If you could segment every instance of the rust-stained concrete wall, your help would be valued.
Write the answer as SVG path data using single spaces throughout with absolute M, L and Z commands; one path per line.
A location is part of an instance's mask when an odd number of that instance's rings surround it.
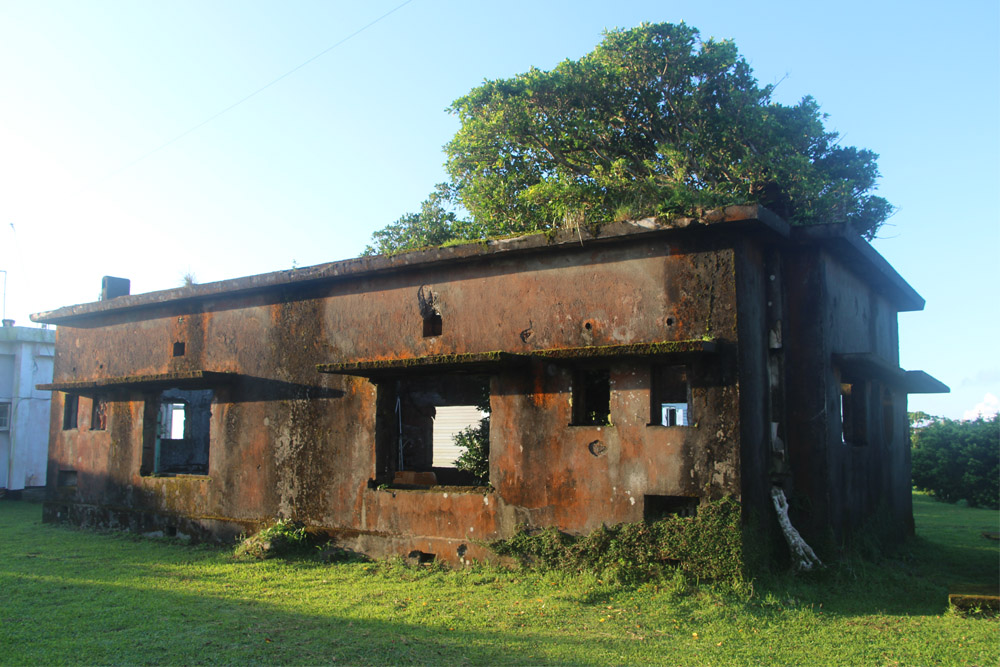
M 605 524 L 641 520 L 648 497 L 738 498 L 762 526 L 771 522 L 768 494 L 773 483 L 787 488 L 798 510 L 797 520 L 815 533 L 831 529 L 838 535 L 884 504 L 904 524 L 910 519 L 904 394 L 895 393 L 889 437 L 862 451 L 839 442 L 839 378 L 831 354 L 870 353 L 897 365 L 896 310 L 920 300 L 876 255 L 849 243 L 834 257 L 821 240 L 799 239 L 765 211 L 736 207 L 707 225 L 616 225 L 597 235 L 576 232 L 346 262 L 80 306 L 36 317 L 59 324 L 54 384 L 81 393 L 78 428 L 63 430 L 63 392 L 53 393 L 47 518 L 226 538 L 280 515 L 335 534 L 342 544 L 374 555 L 420 551 L 451 561 L 485 556 L 481 541 L 508 536 L 521 524 L 584 533 Z M 498 351 L 527 355 L 527 362 L 475 369 L 491 377 L 491 487 L 392 488 L 381 468 L 392 445 L 393 378 L 421 371 L 406 364 L 433 355 L 473 355 Z M 202 372 L 217 373 L 191 383 L 214 390 L 208 475 L 160 477 L 141 474 L 150 408 L 169 379 Z M 658 363 L 687 364 L 691 384 L 690 427 L 654 426 L 651 405 L 652 368 Z M 610 380 L 610 425 L 572 425 L 574 370 L 588 364 L 607 369 Z M 586 352 L 605 346 L 707 340 L 711 353 L 637 354 L 589 358 Z M 390 375 L 372 378 L 318 372 L 317 364 L 399 361 Z M 90 430 L 90 400 L 97 394 L 111 401 L 107 431 Z M 424 337 L 422 312 L 429 300 L 441 318 L 442 334 Z M 565 358 L 530 356 L 542 350 L 578 350 Z
M 864 421 L 865 445 L 846 443 L 841 422 L 841 382 L 846 382 L 847 369 L 837 367 L 836 355 L 868 354 L 892 366 L 898 366 L 897 306 L 820 247 L 810 247 L 790 255 L 790 321 L 796 337 L 789 342 L 789 360 L 798 372 L 791 377 L 789 403 L 792 413 L 790 447 L 797 502 L 792 516 L 813 540 L 841 539 L 878 515 L 899 534 L 913 533 L 908 428 L 905 390 L 874 378 L 866 382 L 869 393 Z M 889 397 L 889 405 L 883 405 L 883 397 Z
M 150 526 L 174 525 L 184 532 L 240 528 L 281 515 L 338 533 L 345 542 L 374 553 L 420 549 L 454 561 L 461 547 L 473 557 L 480 549 L 470 541 L 509 535 L 519 523 L 584 532 L 604 524 L 642 519 L 645 494 L 703 497 L 740 496 L 739 394 L 734 371 L 738 314 L 733 251 L 728 236 L 689 238 L 642 240 L 419 269 L 245 296 L 175 304 L 110 314 L 79 327 L 61 326 L 55 383 L 80 379 L 158 375 L 203 369 L 239 374 L 233 382 L 216 387 L 208 476 L 153 477 L 140 475 L 144 403 L 154 399 L 155 390 L 118 388 L 107 394 L 112 406 L 108 431 L 89 431 L 89 397 L 81 398 L 79 428 L 62 431 L 62 394 L 55 400 L 52 424 L 52 470 L 77 470 L 77 487 L 57 490 L 50 511 L 90 512 L 96 522 L 110 521 L 109 510 L 144 515 Z M 538 361 L 529 367 L 493 371 L 491 480 L 494 491 L 374 489 L 377 388 L 367 379 L 317 373 L 317 363 L 358 359 L 395 359 L 440 354 L 535 350 L 704 338 L 717 339 L 722 351 L 711 359 L 694 360 L 692 413 L 699 424 L 693 428 L 650 426 L 650 360 L 611 360 L 611 426 L 571 426 L 572 363 Z M 424 339 L 417 295 L 431 292 L 443 322 L 443 335 Z M 174 356 L 175 343 L 184 343 L 184 356 Z

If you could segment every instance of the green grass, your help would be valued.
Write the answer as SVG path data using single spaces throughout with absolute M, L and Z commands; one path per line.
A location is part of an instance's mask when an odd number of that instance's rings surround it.
M 949 588 L 973 583 L 997 585 L 998 543 L 981 538 L 982 531 L 997 531 L 998 512 L 939 504 L 919 494 L 914 499 L 918 536 L 892 556 L 874 563 L 853 557 L 812 576 L 784 574 L 758 578 L 751 592 L 690 583 L 680 576 L 636 587 L 613 585 L 593 576 L 503 570 L 486 566 L 456 572 L 387 562 L 329 565 L 311 561 L 235 562 L 230 551 L 111 533 L 96 533 L 40 523 L 41 506 L 24 502 L 0 502 L 0 661 L 4 664 L 212 663 L 357 664 L 839 664 L 996 665 L 1000 660 L 997 618 L 957 614 L 946 605 Z

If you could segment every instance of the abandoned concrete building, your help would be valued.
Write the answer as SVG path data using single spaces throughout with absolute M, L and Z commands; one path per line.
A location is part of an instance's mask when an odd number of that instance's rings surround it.
M 521 524 L 583 534 L 600 526 L 695 512 L 704 501 L 730 495 L 742 503 L 744 516 L 774 517 L 770 490 L 781 487 L 791 501 L 793 522 L 804 535 L 843 537 L 877 511 L 887 512 L 902 532 L 913 529 L 906 393 L 948 391 L 928 374 L 898 367 L 897 312 L 921 310 L 924 301 L 869 244 L 842 226 L 791 227 L 765 209 L 747 205 L 713 212 L 699 220 L 641 221 L 344 261 L 146 294 L 128 295 L 127 281 L 106 278 L 102 300 L 34 315 L 34 321 L 58 325 L 51 426 L 46 520 L 226 539 L 276 517 L 289 517 L 331 534 L 341 545 L 373 555 L 420 552 L 450 561 L 489 556 L 484 541 L 510 536 Z M 489 406 L 489 480 L 476 479 L 455 468 L 448 421 L 477 420 L 484 396 Z

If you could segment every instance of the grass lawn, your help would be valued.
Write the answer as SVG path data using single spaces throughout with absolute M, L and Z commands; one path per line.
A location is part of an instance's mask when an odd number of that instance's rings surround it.
M 21 501 L 0 502 L 0 663 L 12 665 L 122 663 L 449 664 L 774 664 L 997 665 L 1000 661 L 1000 636 L 997 617 L 958 614 L 947 607 L 948 588 L 969 584 L 998 586 L 999 543 L 982 538 L 981 532 L 998 530 L 998 512 L 937 503 L 922 495 L 914 495 L 917 537 L 892 557 L 873 563 L 852 558 L 813 575 L 776 575 L 755 580 L 752 593 L 737 593 L 720 586 L 694 586 L 680 577 L 635 587 L 607 583 L 594 576 L 515 571 L 484 567 L 452 572 L 385 562 L 328 565 L 312 561 L 235 562 L 227 550 L 40 524 L 41 506 Z

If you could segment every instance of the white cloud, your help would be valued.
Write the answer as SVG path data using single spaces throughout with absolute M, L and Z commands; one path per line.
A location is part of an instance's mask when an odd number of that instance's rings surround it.
M 999 412 L 1000 412 L 1000 399 L 992 393 L 987 392 L 984 397 L 983 400 L 970 410 L 965 411 L 963 415 L 963 420 L 972 420 L 981 417 L 990 417 Z

